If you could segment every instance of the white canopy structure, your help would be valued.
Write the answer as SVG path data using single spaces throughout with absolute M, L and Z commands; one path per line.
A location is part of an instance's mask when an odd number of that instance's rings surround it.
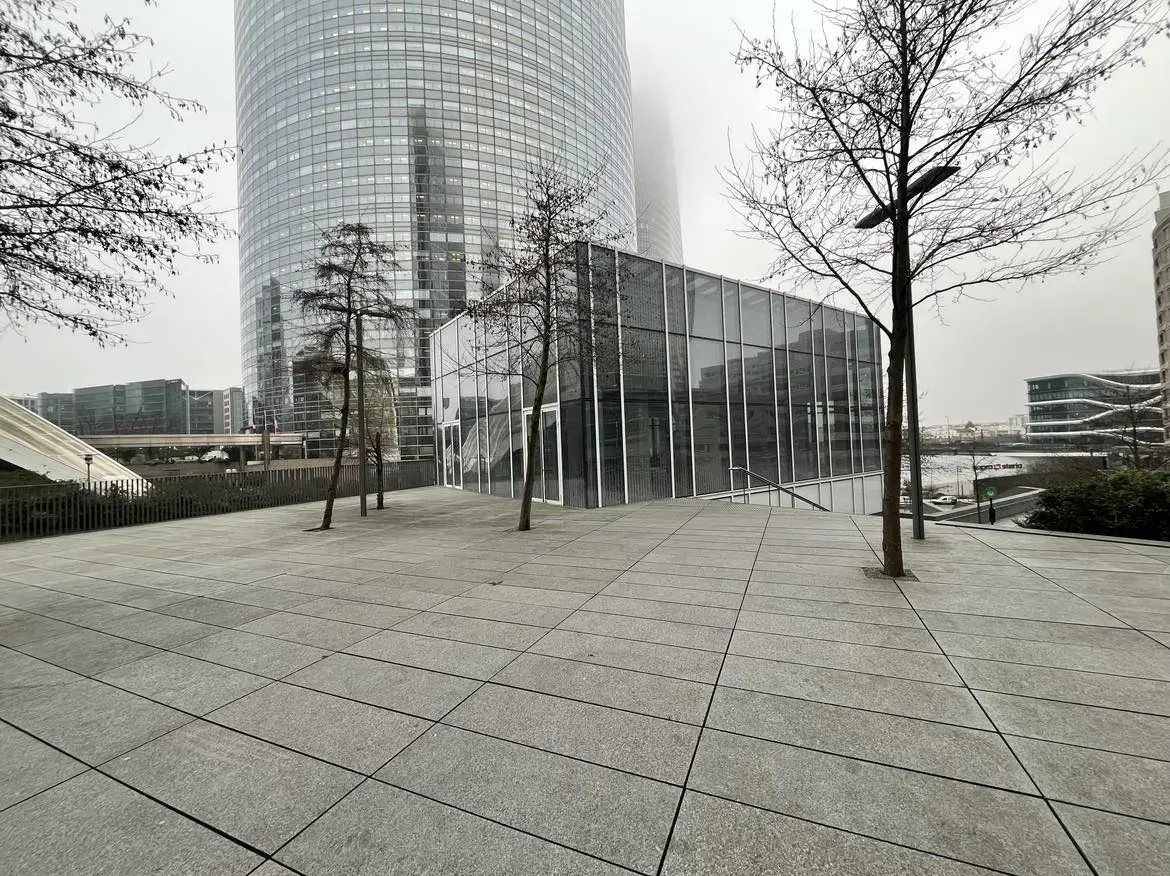
M 0 459 L 20 468 L 42 475 L 54 481 L 85 481 L 87 477 L 86 455 L 92 456 L 92 462 L 87 475 L 96 481 L 115 480 L 141 480 L 141 476 L 74 436 L 6 397 L 0 395 Z

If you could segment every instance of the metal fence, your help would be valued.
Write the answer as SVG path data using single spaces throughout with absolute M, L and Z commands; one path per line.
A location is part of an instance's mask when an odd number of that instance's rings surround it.
M 332 466 L 264 471 L 258 470 L 218 474 L 86 482 L 68 482 L 0 488 L 0 542 L 48 536 L 324 500 L 332 471 Z M 433 485 L 436 477 L 433 459 L 385 464 L 384 487 L 388 491 Z M 338 486 L 338 497 L 358 496 L 359 464 L 343 464 Z M 376 474 L 372 465 L 368 468 L 367 483 L 372 494 L 376 489 Z

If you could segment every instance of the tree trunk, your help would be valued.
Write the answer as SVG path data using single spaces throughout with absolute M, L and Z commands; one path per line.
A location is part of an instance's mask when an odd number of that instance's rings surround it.
M 539 448 L 541 409 L 547 384 L 550 340 L 546 336 L 542 341 L 541 357 L 533 399 L 533 411 L 526 439 L 527 449 L 524 481 L 518 527 L 518 531 L 529 531 L 531 527 L 531 510 L 533 497 L 537 455 Z
M 375 466 L 377 487 L 376 506 L 378 510 L 384 510 L 384 461 L 382 452 L 381 437 L 381 433 L 377 432 L 374 437 Z
M 347 353 L 345 357 L 345 371 L 343 375 L 343 399 L 340 414 L 340 426 L 337 446 L 334 459 L 330 481 L 327 491 L 324 511 L 320 530 L 326 530 L 330 529 L 341 470 L 346 439 L 351 399 L 351 392 L 349 371 L 352 364 L 350 360 L 347 342 Z
M 900 502 L 905 351 L 905 332 L 895 313 L 887 366 L 887 405 L 884 425 L 883 456 L 882 544 L 883 556 L 883 570 L 887 576 L 899 577 L 904 575 L 902 547 Z

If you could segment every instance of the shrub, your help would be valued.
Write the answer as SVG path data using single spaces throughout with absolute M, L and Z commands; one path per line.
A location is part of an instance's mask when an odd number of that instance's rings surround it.
M 1024 522 L 1025 527 L 1067 532 L 1170 541 L 1170 473 L 1128 469 L 1100 472 L 1087 480 L 1050 489 L 1042 496 L 1038 507 Z

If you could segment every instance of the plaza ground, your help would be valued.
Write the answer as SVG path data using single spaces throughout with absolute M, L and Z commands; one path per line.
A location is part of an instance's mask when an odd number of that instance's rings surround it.
M 532 533 L 512 532 L 517 506 L 511 501 L 433 488 L 390 494 L 387 509 L 360 520 L 354 501 L 341 502 L 332 533 L 306 533 L 320 518 L 316 503 L 0 546 L 0 860 L 9 874 L 209 874 L 671 874 L 1163 874 L 1170 853 L 1170 547 L 930 525 L 926 543 L 907 547 L 914 581 L 871 577 L 881 538 L 876 518 L 688 501 L 587 511 L 539 507 Z

